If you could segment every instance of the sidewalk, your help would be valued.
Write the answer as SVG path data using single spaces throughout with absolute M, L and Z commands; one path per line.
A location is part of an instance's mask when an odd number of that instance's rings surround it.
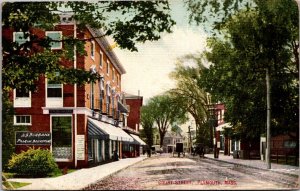
M 267 166 L 265 161 L 257 160 L 253 160 L 237 159 L 233 159 L 233 156 L 228 156 L 221 153 L 219 154 L 219 158 L 217 159 L 214 158 L 214 154 L 205 154 L 205 157 L 212 160 L 221 161 L 232 164 L 236 164 L 254 168 L 263 169 L 267 169 Z M 298 175 L 299 177 L 300 171 L 299 166 L 284 165 L 282 164 L 271 163 L 271 168 L 270 170 L 275 172 L 287 174 L 292 175 Z
M 131 158 L 121 159 L 117 161 L 105 164 L 90 168 L 86 168 L 78 170 L 69 174 L 53 178 L 32 178 L 28 179 L 22 178 L 18 178 L 8 179 L 11 181 L 31 183 L 30 185 L 19 188 L 18 190 L 79 190 L 97 181 L 115 173 L 123 169 L 143 160 L 147 158 L 146 156 L 141 156 L 136 158 Z

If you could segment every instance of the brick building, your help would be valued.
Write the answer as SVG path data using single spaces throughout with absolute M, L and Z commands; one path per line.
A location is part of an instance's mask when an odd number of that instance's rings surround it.
M 61 15 L 61 22 L 52 29 L 48 31 L 32 28 L 27 32 L 35 34 L 39 37 L 43 37 L 47 36 L 55 40 L 59 40 L 65 37 L 73 37 L 81 39 L 86 39 L 91 38 L 92 40 L 85 43 L 86 56 L 82 56 L 78 54 L 74 54 L 74 60 L 61 59 L 61 64 L 66 67 L 81 69 L 92 72 L 97 72 L 102 76 L 96 83 L 92 83 L 81 86 L 68 84 L 59 84 L 49 81 L 46 76 L 40 76 L 37 86 L 37 91 L 33 92 L 26 92 L 18 90 L 13 90 L 10 95 L 15 111 L 14 120 L 14 124 L 27 126 L 28 130 L 25 132 L 16 132 L 16 152 L 27 149 L 32 146 L 50 149 L 59 166 L 66 167 L 64 166 L 79 168 L 99 164 L 105 161 L 112 160 L 115 152 L 122 158 L 122 144 L 134 142 L 134 139 L 123 130 L 128 115 L 128 111 L 122 100 L 123 94 L 121 90 L 121 77 L 126 71 L 114 53 L 110 48 L 108 41 L 104 38 L 92 38 L 104 35 L 100 30 L 87 27 L 83 30 L 78 30 L 76 23 L 71 19 L 70 15 Z M 31 39 L 25 39 L 23 32 L 15 32 L 7 28 L 3 28 L 3 38 L 14 42 L 21 43 Z M 51 47 L 52 51 L 62 51 L 65 47 L 64 42 L 52 42 Z M 37 47 L 36 51 L 42 51 L 42 47 Z
M 141 108 L 143 104 L 143 98 L 142 96 L 125 93 L 124 97 L 125 99 L 126 107 L 127 105 L 129 111 L 126 123 L 124 130 L 134 138 L 134 142 L 132 143 L 123 144 L 123 155 L 126 157 L 138 157 L 142 151 L 143 147 L 147 144 L 139 137 L 140 122 L 141 112 Z
M 244 138 L 234 138 L 225 133 L 226 130 L 230 130 L 233 126 L 229 123 L 224 122 L 224 116 L 226 109 L 224 104 L 222 103 L 217 103 L 219 104 L 215 104 L 215 113 L 217 122 L 216 123 L 216 129 L 215 127 L 216 132 L 215 137 L 218 150 L 225 155 L 233 155 L 234 159 L 236 157 L 246 159 L 250 157 L 250 151 L 252 154 L 252 158 L 256 157 L 258 155 L 259 151 L 259 138 L 258 141 L 248 140 Z M 233 153 L 237 153 L 237 155 L 235 154 Z

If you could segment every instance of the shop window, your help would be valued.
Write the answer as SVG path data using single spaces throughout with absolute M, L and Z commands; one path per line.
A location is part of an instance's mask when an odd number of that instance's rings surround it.
M 60 31 L 46 31 L 46 36 L 52 40 L 49 45 L 50 45 L 50 46 L 52 50 L 57 49 L 62 49 L 62 32 Z
M 31 116 L 29 115 L 15 115 L 14 118 L 14 125 L 31 125 Z
M 68 161 L 72 159 L 72 117 L 70 116 L 52 116 L 52 150 L 54 158 L 58 161 Z

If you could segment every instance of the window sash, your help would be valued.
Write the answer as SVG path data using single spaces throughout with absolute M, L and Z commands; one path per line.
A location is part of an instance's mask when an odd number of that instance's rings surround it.
M 31 125 L 31 116 L 29 115 L 15 115 L 15 124 L 18 125 Z
M 103 54 L 100 50 L 99 66 L 102 67 L 103 67 Z
M 91 50 L 90 54 L 91 52 L 91 57 L 94 58 L 95 54 L 95 42 L 93 41 L 91 41 Z
M 29 98 L 30 97 L 30 93 L 27 89 L 25 92 L 23 90 L 17 89 L 16 88 L 15 97 L 18 98 Z
M 13 36 L 14 34 L 14 42 L 16 42 L 20 47 L 20 45 L 26 43 L 24 42 L 30 41 L 30 38 L 29 37 L 25 38 L 24 32 L 14 32 Z M 29 34 L 28 32 L 27 34 Z
M 59 42 L 50 42 L 51 49 L 61 49 L 62 47 L 62 41 L 61 43 L 62 37 L 62 32 L 60 31 L 46 31 L 46 36 L 53 40 L 61 41 Z
M 50 98 L 61 98 L 62 96 L 62 84 L 49 84 L 48 82 L 47 87 L 47 97 Z

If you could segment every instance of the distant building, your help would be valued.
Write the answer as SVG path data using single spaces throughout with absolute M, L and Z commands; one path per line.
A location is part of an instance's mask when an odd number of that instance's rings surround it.
M 134 142 L 128 142 L 125 144 L 123 144 L 122 151 L 123 156 L 126 157 L 135 157 L 140 156 L 140 153 L 142 153 L 142 149 L 146 144 L 139 136 L 140 125 L 141 109 L 141 108 L 143 104 L 143 98 L 142 96 L 125 93 L 124 95 L 125 103 L 128 109 L 128 115 L 127 120 L 123 129 L 125 131 L 134 138 Z
M 174 152 L 176 147 L 176 143 L 183 143 L 183 138 L 184 138 L 181 134 L 170 131 L 167 131 L 164 137 L 163 144 L 163 152 L 170 153 Z

